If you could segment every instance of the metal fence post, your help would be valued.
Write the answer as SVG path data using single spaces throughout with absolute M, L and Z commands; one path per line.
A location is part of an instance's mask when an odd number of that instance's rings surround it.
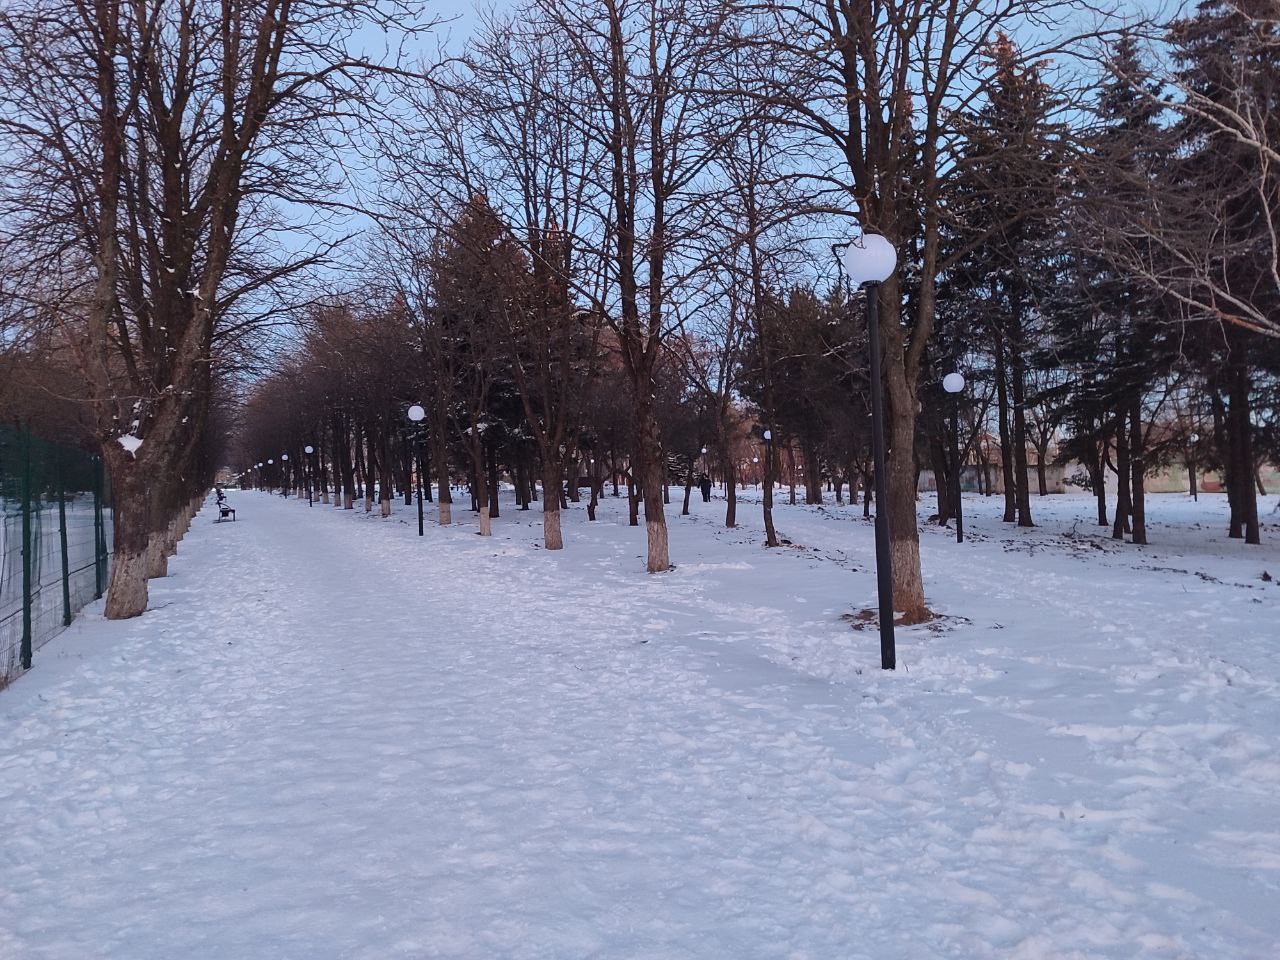
M 56 454 L 57 462 L 59 524 L 62 576 L 63 618 L 64 626 L 70 626 L 73 618 L 70 594 L 70 571 L 66 509 L 64 455 L 59 449 Z
M 32 654 L 32 575 L 33 571 L 32 554 L 33 545 L 31 507 L 31 435 L 29 425 L 24 424 L 21 435 L 23 464 L 21 492 L 22 527 L 23 595 L 22 631 L 20 651 L 20 661 L 23 670 L 31 668 Z

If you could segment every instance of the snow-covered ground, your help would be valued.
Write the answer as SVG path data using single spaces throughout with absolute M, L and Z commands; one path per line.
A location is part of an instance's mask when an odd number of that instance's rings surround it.
M 1091 526 L 1088 497 L 1037 498 L 1034 531 L 999 524 L 999 500 L 968 499 L 970 543 L 931 527 L 922 536 L 928 592 L 939 621 L 899 632 L 900 671 L 879 671 L 877 632 L 844 616 L 874 604 L 872 527 L 851 507 L 779 507 L 779 527 L 792 546 L 765 552 L 756 507 L 744 504 L 742 528 L 722 530 L 720 501 L 671 517 L 673 573 L 643 574 L 643 530 L 626 527 L 624 502 L 607 498 L 600 523 L 587 524 L 582 506 L 567 513 L 563 553 L 538 547 L 539 513 L 505 508 L 491 539 L 474 537 L 474 520 L 418 538 L 411 508 L 387 520 L 248 492 L 231 494 L 240 521 L 215 525 L 202 513 L 140 621 L 85 620 L 46 648 L 36 668 L 0 697 L 0 958 L 156 958 L 656 958 L 1272 958 L 1280 954 L 1280 584 L 1280 518 L 1267 498 L 1262 548 L 1225 540 L 1222 497 L 1152 497 L 1151 547 L 1113 543 Z

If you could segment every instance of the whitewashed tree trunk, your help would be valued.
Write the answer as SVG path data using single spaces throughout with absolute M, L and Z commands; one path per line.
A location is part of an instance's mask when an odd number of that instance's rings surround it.
M 546 509 L 547 501 L 544 497 L 543 523 L 544 533 L 544 547 L 549 550 L 558 550 L 563 549 L 563 541 L 561 525 L 561 513 L 560 509 L 550 510 Z

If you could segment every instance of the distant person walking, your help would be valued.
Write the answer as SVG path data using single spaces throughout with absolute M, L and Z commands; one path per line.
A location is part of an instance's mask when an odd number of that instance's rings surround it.
M 710 502 L 712 485 L 710 478 L 704 472 L 699 479 L 699 485 L 702 496 L 703 502 Z

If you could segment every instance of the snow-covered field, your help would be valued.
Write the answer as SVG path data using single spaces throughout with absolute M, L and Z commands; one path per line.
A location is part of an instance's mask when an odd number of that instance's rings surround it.
M 1225 540 L 1223 498 L 1151 497 L 1151 547 L 1115 544 L 1092 527 L 1087 496 L 1036 499 L 1036 530 L 1001 526 L 998 500 L 968 499 L 970 543 L 930 527 L 922 535 L 929 598 L 941 620 L 899 632 L 899 671 L 878 670 L 878 636 L 843 617 L 874 604 L 872 528 L 852 507 L 779 507 L 779 526 L 791 547 L 763 551 L 757 508 L 744 506 L 742 528 L 722 530 L 720 501 L 671 517 L 673 573 L 643 574 L 643 530 L 625 526 L 625 502 L 606 498 L 601 523 L 587 524 L 582 506 L 567 513 L 563 553 L 538 547 L 539 514 L 505 508 L 491 540 L 475 537 L 473 520 L 419 537 L 410 507 L 388 520 L 251 493 L 231 494 L 240 522 L 215 525 L 202 513 L 142 620 L 117 624 L 88 618 L 46 648 L 35 670 L 0 696 L 0 958 L 158 958 L 626 958 L 1272 958 L 1280 954 L 1280 583 L 1280 522 L 1267 497 L 1262 548 Z

